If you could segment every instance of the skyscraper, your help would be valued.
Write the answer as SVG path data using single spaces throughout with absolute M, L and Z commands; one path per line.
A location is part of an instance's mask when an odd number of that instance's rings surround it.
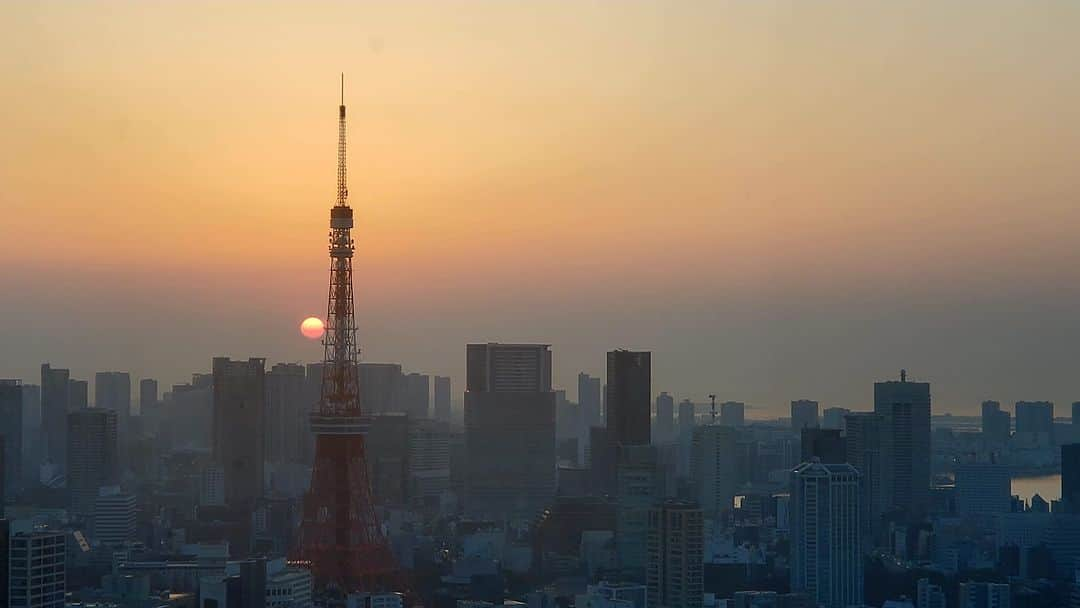
M 955 489 L 957 513 L 964 516 L 987 515 L 998 513 L 1009 513 L 1011 506 L 1011 478 L 1009 466 L 992 462 L 978 462 L 969 460 L 957 463 L 955 467 Z
M 266 461 L 275 464 L 296 463 L 304 461 L 305 436 L 309 435 L 307 419 L 310 414 L 310 408 L 305 391 L 306 373 L 305 367 L 299 364 L 277 363 L 265 375 L 266 395 L 264 451 Z
M 402 389 L 399 406 L 401 411 L 405 412 L 413 419 L 429 418 L 430 400 L 430 380 L 428 375 L 417 373 L 410 373 L 403 376 L 401 385 Z
M 139 390 L 139 412 L 140 416 L 148 413 L 158 404 L 159 396 L 158 384 L 157 380 L 149 378 L 140 379 Z
M 695 404 L 688 399 L 684 399 L 678 404 L 677 420 L 679 451 L 678 473 L 685 476 L 689 474 L 692 456 L 693 430 L 695 426 Z
M 810 462 L 815 458 L 826 464 L 838 464 L 847 462 L 846 440 L 838 429 L 812 428 L 808 427 L 801 430 L 801 455 L 800 462 Z
M 1080 443 L 1061 445 L 1061 497 L 1067 512 L 1080 514 Z
M 791 422 L 792 428 L 796 431 L 800 431 L 805 428 L 814 428 L 818 427 L 818 411 L 819 405 L 817 401 L 809 400 L 796 400 L 791 402 Z
M 882 460 L 881 447 L 881 436 L 884 418 L 876 413 L 864 412 L 854 412 L 845 416 L 846 435 L 845 440 L 846 462 L 856 468 L 862 474 L 862 484 L 860 490 L 861 519 L 863 526 L 863 536 L 868 542 L 873 539 L 878 528 L 882 512 L 881 479 Z
M 126 438 L 128 433 L 131 411 L 131 384 L 129 372 L 98 372 L 95 376 L 95 396 L 94 407 L 111 410 L 117 412 L 118 433 L 121 438 Z
M 602 392 L 601 379 L 585 373 L 578 373 L 578 400 L 586 428 L 602 426 L 604 419 L 601 408 L 601 398 Z
M 88 381 L 84 380 L 69 379 L 68 404 L 68 411 L 74 411 L 82 409 L 86 409 L 89 405 L 88 394 Z
M 23 425 L 23 388 L 20 380 L 8 380 L 0 379 L 0 450 L 0 496 L 13 496 L 21 485 L 22 473 Z M 0 511 L 2 511 L 2 503 L 0 503 Z
M 823 608 L 844 608 L 863 604 L 863 575 L 860 532 L 859 472 L 849 464 L 824 464 L 813 462 L 800 464 L 791 474 L 791 588 L 793 592 L 804 593 Z
M 45 444 L 44 456 L 53 463 L 62 466 L 66 464 L 66 435 L 68 406 L 70 390 L 69 383 L 69 369 L 52 369 L 49 363 L 41 364 L 41 391 L 42 433 Z
M 982 403 L 981 410 L 982 436 L 989 445 L 1002 445 L 1007 442 L 1010 436 L 1011 418 L 1009 413 L 1000 409 L 1000 402 L 988 400 Z
M 673 397 L 666 392 L 661 392 L 656 398 L 655 402 L 656 406 L 656 424 L 653 430 L 653 442 L 658 444 L 667 443 L 673 440 L 675 436 L 674 401 Z
M 369 415 L 382 413 L 403 411 L 399 403 L 403 390 L 404 375 L 400 364 L 386 363 L 361 363 L 357 366 L 359 382 L 360 401 L 365 412 Z
M 1015 405 L 1016 433 L 1035 438 L 1039 437 L 1048 442 L 1053 440 L 1054 403 L 1047 401 L 1018 401 Z
M 117 446 L 117 415 L 113 410 L 94 408 L 74 411 L 67 415 L 67 485 L 72 512 L 78 517 L 91 518 L 100 487 L 117 484 L 119 478 Z
M 415 506 L 437 508 L 442 495 L 450 489 L 450 432 L 449 425 L 446 421 L 421 419 L 410 421 L 408 444 L 408 497 Z
M 616 517 L 615 546 L 620 576 L 626 580 L 644 582 L 648 560 L 647 548 L 649 525 L 649 512 L 657 498 L 657 451 L 652 445 L 624 445 L 617 448 L 616 461 Z
M 224 469 L 226 505 L 239 509 L 250 508 L 262 496 L 263 488 L 265 449 L 265 360 L 260 358 L 235 361 L 227 357 L 214 357 L 213 362 L 213 440 L 212 447 L 214 460 Z
M 451 382 L 449 377 L 439 376 L 435 376 L 433 381 L 434 383 L 434 419 L 449 423 L 452 419 L 451 404 Z
M 734 507 L 734 498 L 737 485 L 737 472 L 733 464 L 737 438 L 737 430 L 732 427 L 711 424 L 696 427 L 693 432 L 690 478 L 694 486 L 695 496 L 706 518 L 715 521 L 722 527 L 726 524 L 726 519 Z
M 547 344 L 468 344 L 466 351 L 467 379 L 465 398 L 465 434 L 468 468 L 465 487 L 465 506 L 468 513 L 479 515 L 521 517 L 531 518 L 549 503 L 554 495 L 556 455 L 555 436 L 555 395 L 551 386 L 551 353 Z
M 1072 402 L 1071 411 L 1071 422 L 1074 426 L 1080 424 L 1080 401 Z
M 821 426 L 827 429 L 835 429 L 844 430 L 843 422 L 845 416 L 851 412 L 850 409 L 839 407 L 824 408 Z
M 609 432 L 616 445 L 644 445 L 650 443 L 651 359 L 651 353 L 622 350 L 615 350 L 607 353 L 606 415 Z
M 701 608 L 704 598 L 703 520 L 702 511 L 695 503 L 680 501 L 668 501 L 651 509 L 649 513 L 647 582 L 648 606 L 659 608 Z
M 738 428 L 744 426 L 745 422 L 745 404 L 741 402 L 731 401 L 727 401 L 720 404 L 720 424 L 724 426 L 734 427 Z
M 882 505 L 884 509 L 898 508 L 912 515 L 924 514 L 929 507 L 930 467 L 931 444 L 930 439 L 931 400 L 929 383 L 908 381 L 906 371 L 902 370 L 900 380 L 874 383 L 874 412 L 882 416 L 881 441 L 881 477 Z

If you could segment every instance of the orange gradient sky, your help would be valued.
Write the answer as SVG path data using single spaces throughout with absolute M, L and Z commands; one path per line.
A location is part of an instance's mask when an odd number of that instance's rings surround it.
M 1077 366 L 1080 160 L 1080 5 L 1067 2 L 429 2 L 300 5 L 251 3 L 8 3 L 0 7 L 0 316 L 0 375 L 34 379 L 46 359 L 84 378 L 108 367 L 173 383 L 208 367 L 212 355 L 312 361 L 322 354 L 295 329 L 302 318 L 325 310 L 327 208 L 333 203 L 338 72 L 345 72 L 350 142 L 350 194 L 358 213 L 356 275 L 360 337 L 367 361 L 402 361 L 407 368 L 463 378 L 466 341 L 552 342 L 556 382 L 575 392 L 577 371 L 603 372 L 603 352 L 616 346 L 654 350 L 654 388 L 697 399 L 710 392 L 780 411 L 790 398 L 818 398 L 826 405 L 866 407 L 872 382 L 905 368 L 933 383 L 938 405 L 970 412 L 982 398 L 1080 400 Z

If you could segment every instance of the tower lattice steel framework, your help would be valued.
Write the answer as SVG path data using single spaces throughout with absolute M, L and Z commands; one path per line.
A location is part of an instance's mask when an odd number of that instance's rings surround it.
M 329 252 L 331 261 L 321 391 L 318 411 L 311 416 L 311 429 L 315 436 L 315 458 L 310 489 L 305 496 L 296 559 L 310 567 L 316 585 L 323 588 L 336 587 L 343 591 L 386 589 L 398 580 L 398 566 L 380 529 L 373 507 L 365 454 L 364 436 L 370 424 L 360 410 L 352 271 L 354 244 L 352 237 L 353 211 L 348 203 L 346 160 L 346 112 L 342 88 L 342 101 L 339 107 L 338 136 L 337 198 L 330 214 Z

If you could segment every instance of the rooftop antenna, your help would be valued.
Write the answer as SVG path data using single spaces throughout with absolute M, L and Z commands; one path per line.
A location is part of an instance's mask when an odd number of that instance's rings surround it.
M 344 76 L 342 71 L 341 76 L 341 101 L 340 105 L 344 106 L 344 97 L 343 93 L 344 87 Z
M 714 394 L 707 395 L 709 396 L 711 403 L 711 414 L 712 424 L 715 425 L 716 419 L 716 395 Z

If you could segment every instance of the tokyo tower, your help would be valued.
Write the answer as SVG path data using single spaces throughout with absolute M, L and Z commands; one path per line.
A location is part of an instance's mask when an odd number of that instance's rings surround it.
M 368 419 L 362 415 L 359 399 L 352 268 L 354 244 L 351 234 L 354 213 L 348 202 L 346 163 L 346 108 L 344 104 L 342 76 L 342 96 L 338 120 L 337 199 L 331 210 L 329 239 L 330 271 L 321 393 L 317 411 L 310 416 L 311 431 L 315 434 L 315 458 L 310 488 L 304 498 L 297 559 L 310 567 L 316 587 L 335 588 L 344 591 L 385 589 L 397 579 L 398 568 L 377 520 L 372 504 L 365 453 L 364 437 L 369 426 Z

